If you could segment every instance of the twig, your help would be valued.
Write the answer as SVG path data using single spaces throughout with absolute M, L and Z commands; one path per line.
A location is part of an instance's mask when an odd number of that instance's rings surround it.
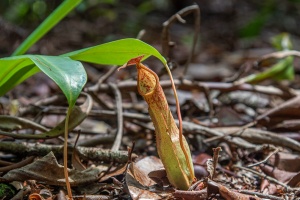
M 113 151 L 117 151 L 120 147 L 121 142 L 122 138 L 123 130 L 123 118 L 122 101 L 122 97 L 120 92 L 116 85 L 116 84 L 111 83 L 109 84 L 113 91 L 114 92 L 116 104 L 117 120 L 118 127 L 116 136 L 115 141 L 111 149 Z
M 30 163 L 34 160 L 35 157 L 33 156 L 31 156 L 19 162 L 5 167 L 1 167 L 0 170 L 0 172 L 5 172 L 18 168 L 22 167 Z
M 193 42 L 189 56 L 187 61 L 185 65 L 182 77 L 186 74 L 189 65 L 191 61 L 194 54 L 194 53 L 198 38 L 200 26 L 200 10 L 198 5 L 193 5 L 184 8 L 172 16 L 166 21 L 163 23 L 162 40 L 162 54 L 169 59 L 169 48 L 170 42 L 169 29 L 170 27 L 176 20 L 182 23 L 186 22 L 181 18 L 193 12 L 195 16 L 194 33 Z
M 109 70 L 102 76 L 101 77 L 98 81 L 97 84 L 94 85 L 85 89 L 86 93 L 87 92 L 95 91 L 95 92 L 99 90 L 100 85 L 108 79 L 118 68 L 118 66 L 111 66 Z
M 95 102 L 99 104 L 102 108 L 107 109 L 112 109 L 112 106 L 106 102 L 102 100 L 102 99 L 97 96 L 96 92 L 92 91 L 90 92 L 89 93 Z
M 254 170 L 244 167 L 236 165 L 235 165 L 232 167 L 242 169 L 246 171 L 248 171 L 261 177 L 267 179 L 272 182 L 276 184 L 280 185 L 287 189 L 288 192 L 294 191 L 299 189 L 298 188 L 296 189 L 292 188 L 289 186 L 279 181 L 274 178 L 258 172 Z
M 175 192 L 173 194 L 174 197 L 179 198 L 193 200 L 203 200 L 207 199 L 207 192 L 206 190 L 196 191 L 187 191 L 179 190 L 175 190 Z
M 229 134 L 233 132 L 239 134 L 230 135 L 233 136 L 237 136 L 242 138 L 248 141 L 260 144 L 271 144 L 288 148 L 298 151 L 300 151 L 300 143 L 294 140 L 274 133 L 254 128 L 248 128 L 246 129 L 242 132 L 238 132 L 237 131 L 241 129 L 238 127 L 225 127 L 221 128 L 214 128 L 214 130 L 221 131 L 226 133 Z
M 117 114 L 117 112 L 112 110 L 92 110 L 91 112 L 90 110 L 89 116 L 96 117 L 99 119 L 103 118 L 106 119 L 114 119 Z M 123 112 L 123 117 L 128 120 L 137 120 L 147 122 L 151 121 L 150 117 L 147 115 L 141 114 L 139 113 Z M 64 115 L 64 113 L 66 110 L 66 108 L 60 108 L 52 106 L 53 107 L 49 108 L 47 112 L 45 112 L 45 114 L 56 115 Z M 84 133 L 84 131 L 81 132 Z
M 283 198 L 271 195 L 259 193 L 260 192 L 255 192 L 247 190 L 238 190 L 240 193 L 247 194 L 260 197 L 269 199 L 274 200 L 284 200 Z
M 219 140 L 227 136 L 234 135 L 238 135 L 243 132 L 248 128 L 256 124 L 256 122 L 251 122 L 241 127 L 238 131 L 234 132 L 227 133 L 222 136 L 215 136 L 204 140 L 203 142 L 205 143 L 209 143 L 214 141 Z
M 10 200 L 17 200 L 24 199 L 25 196 L 31 193 L 31 187 L 27 185 L 25 185 L 23 189 L 19 190 L 18 193 Z
M 110 144 L 114 142 L 115 138 L 115 133 L 111 133 L 113 134 L 98 135 L 94 136 L 93 137 L 84 139 L 84 140 L 79 142 L 78 145 L 79 146 L 88 147 L 92 147 L 102 144 Z
M 183 125 L 185 132 L 191 133 L 195 133 L 202 134 L 209 136 L 223 136 L 224 134 L 224 133 L 215 129 L 208 128 L 194 123 L 188 122 L 183 122 Z M 239 137 L 233 137 L 227 136 L 222 139 L 229 143 L 246 149 L 257 149 L 259 146 L 248 142 L 245 140 Z
M 216 170 L 218 162 L 219 156 L 219 152 L 222 151 L 221 147 L 216 147 L 218 148 L 213 148 L 213 171 L 211 176 L 211 180 L 213 180 L 215 176 L 216 172 Z
M 63 145 L 50 145 L 37 143 L 31 144 L 33 143 L 27 143 L 5 142 L 0 142 L 0 151 L 7 152 L 17 155 L 21 156 L 25 156 L 34 155 L 43 156 L 47 155 L 51 151 L 57 156 L 61 157 L 62 153 Z M 98 148 L 76 147 L 80 157 L 84 159 L 88 159 L 90 160 L 107 162 L 126 163 L 128 159 L 128 151 L 115 151 L 105 150 Z M 73 146 L 68 146 L 68 152 L 70 155 L 73 150 Z M 135 158 L 137 157 L 134 153 L 131 157 Z
M 210 90 L 218 90 L 221 92 L 225 92 L 238 91 L 238 90 L 255 92 L 270 95 L 274 95 L 287 98 L 288 97 L 294 97 L 290 94 L 285 92 L 279 89 L 272 86 L 265 86 L 246 84 L 246 83 L 239 85 L 235 85 L 232 83 L 210 82 L 204 82 L 192 81 L 185 79 L 184 80 L 174 79 L 174 82 L 177 88 L 180 89 L 186 90 L 199 89 L 203 88 L 203 86 L 207 87 Z M 115 85 L 121 90 L 119 91 L 136 91 L 136 81 L 121 81 Z M 163 80 L 159 82 L 163 88 L 171 88 L 171 83 L 167 80 Z M 99 91 L 109 91 L 109 88 L 110 89 L 108 84 L 101 84 L 99 87 Z
M 269 59 L 274 58 L 279 59 L 289 56 L 295 56 L 300 57 L 300 53 L 299 51 L 291 50 L 287 50 L 283 51 L 280 51 L 271 53 L 263 56 L 257 61 L 257 65 L 258 65 L 263 61 L 267 59 Z
M 264 163 L 267 162 L 270 157 L 278 152 L 280 150 L 277 148 L 272 152 L 263 160 L 259 162 L 252 164 L 251 164 L 246 167 L 253 167 Z
M 11 162 L 0 160 L 0 165 L 4 166 L 8 166 L 13 164 L 15 163 Z

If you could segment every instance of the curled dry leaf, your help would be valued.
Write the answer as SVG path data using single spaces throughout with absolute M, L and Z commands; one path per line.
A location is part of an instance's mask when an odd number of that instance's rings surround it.
M 170 197 L 172 191 L 165 190 L 161 190 L 158 188 L 154 187 L 156 183 L 151 179 L 148 176 L 149 173 L 156 170 L 161 169 L 163 166 L 160 160 L 153 156 L 149 156 L 151 157 L 147 157 L 140 160 L 136 163 L 131 163 L 128 168 L 126 172 L 126 184 L 128 188 L 128 190 L 133 200 L 134 199 L 160 199 Z
M 177 188 L 184 190 L 188 189 L 194 179 L 194 174 L 193 165 L 190 153 L 185 155 L 186 152 L 190 152 L 189 147 L 184 137 L 182 139 L 184 149 L 182 149 L 180 142 L 180 133 L 169 108 L 165 95 L 159 81 L 159 79 L 155 72 L 154 72 L 139 62 L 143 57 L 137 57 L 129 61 L 125 66 L 136 64 L 138 73 L 137 84 L 139 94 L 145 99 L 149 107 L 149 112 L 155 128 L 156 136 L 157 150 L 160 158 L 166 170 L 167 176 L 171 184 Z

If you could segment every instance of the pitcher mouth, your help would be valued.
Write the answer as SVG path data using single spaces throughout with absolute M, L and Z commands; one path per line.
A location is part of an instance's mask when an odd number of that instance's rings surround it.
M 143 64 L 140 63 L 136 65 L 138 72 L 138 78 L 137 82 L 138 86 L 138 91 L 141 96 L 148 96 L 154 93 L 158 85 L 157 83 L 159 79 L 158 78 L 156 74 L 150 69 L 143 65 Z

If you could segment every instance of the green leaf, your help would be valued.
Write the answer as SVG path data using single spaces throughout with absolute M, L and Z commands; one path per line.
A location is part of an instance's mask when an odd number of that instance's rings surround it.
M 293 80 L 294 78 L 294 67 L 293 63 L 294 59 L 293 56 L 289 56 L 279 60 L 278 62 L 261 73 L 255 74 L 250 75 L 240 80 L 239 82 L 246 82 L 254 84 L 263 81 L 267 79 L 271 79 L 279 81 L 282 80 Z M 291 50 L 292 48 L 292 43 L 291 41 L 288 33 L 283 33 L 275 36 L 271 38 L 272 45 L 278 50 L 282 51 L 283 50 Z
M 293 60 L 294 60 L 292 56 L 289 56 L 281 60 L 270 68 L 263 72 L 258 74 L 254 74 L 244 78 L 245 82 L 252 83 L 252 84 L 257 83 L 263 81 L 267 79 L 280 80 L 292 80 L 294 79 L 294 75 Z
M 283 34 L 279 34 L 271 38 L 271 42 L 274 47 L 275 48 L 279 51 L 287 50 L 291 50 L 292 48 L 292 43 L 290 37 L 291 36 L 287 33 L 281 33 Z
M 143 61 L 150 56 L 154 56 L 158 58 L 163 64 L 167 64 L 165 58 L 153 47 L 137 39 L 127 38 L 129 39 L 123 39 L 111 42 L 96 46 L 80 50 L 68 53 L 60 56 L 66 57 L 67 56 L 71 58 L 71 59 L 88 62 L 97 64 L 110 65 L 122 65 L 131 59 L 139 56 L 144 55 Z
M 33 31 L 20 46 L 13 52 L 12 56 L 21 55 L 23 54 L 35 43 L 50 30 L 59 22 L 71 11 L 83 0 L 64 0 L 59 7 L 52 12 L 39 26 L 39 27 Z
M 31 76 L 40 71 L 42 71 L 54 81 L 61 89 L 65 95 L 67 99 L 70 106 L 73 107 L 81 91 L 87 80 L 87 76 L 83 66 L 80 62 L 72 60 L 67 57 L 52 56 L 32 55 L 25 55 L 23 56 L 19 56 L 4 58 L 0 59 L 0 72 L 1 70 L 0 79 L 0 95 L 2 95 L 9 91 L 10 89 Z
M 0 96 L 4 95 L 6 93 L 17 85 L 19 84 L 31 76 L 35 74 L 41 70 L 35 66 L 30 59 L 23 57 L 17 57 L 19 58 L 13 57 L 9 57 L 11 58 L 6 58 L 0 59 L 0 69 L 1 73 L 0 74 Z

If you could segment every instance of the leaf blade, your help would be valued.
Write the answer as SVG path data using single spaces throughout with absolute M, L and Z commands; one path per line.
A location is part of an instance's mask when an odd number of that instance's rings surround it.
M 144 55 L 143 60 L 151 56 L 157 57 L 161 62 L 165 64 L 166 62 L 165 58 L 153 47 L 145 43 L 140 40 L 131 38 L 126 38 L 128 39 L 123 39 L 111 42 L 88 48 L 79 50 L 65 54 L 60 55 L 64 57 L 69 57 L 75 60 L 88 62 L 97 64 L 112 65 L 122 65 L 132 58 L 137 57 Z
M 52 56 L 32 55 L 24 55 L 22 56 L 17 56 L 5 58 L 0 59 L 0 69 L 5 73 L 0 80 L 0 95 L 3 95 L 15 86 L 28 78 L 38 72 L 42 71 L 57 84 L 61 89 L 65 95 L 71 107 L 74 107 L 75 102 L 87 80 L 87 76 L 83 66 L 80 62 L 71 59 L 67 57 Z

